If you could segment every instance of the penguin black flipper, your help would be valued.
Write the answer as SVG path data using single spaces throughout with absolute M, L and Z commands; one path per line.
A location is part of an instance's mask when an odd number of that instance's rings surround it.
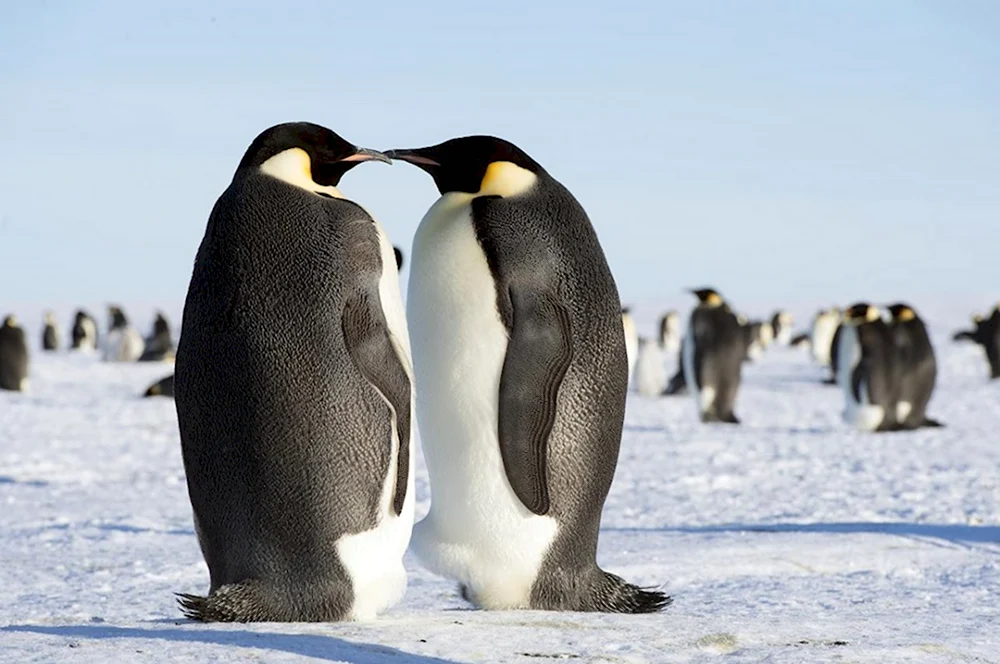
M 409 450 L 411 389 L 409 377 L 393 345 L 377 293 L 372 294 L 361 292 L 348 299 L 345 303 L 341 324 L 345 342 L 350 357 L 366 380 L 378 391 L 395 413 L 397 434 L 399 445 L 393 508 L 396 515 L 401 514 L 406 494 L 409 469 Z
M 501 375 L 499 395 L 498 432 L 501 454 L 508 481 L 521 502 L 536 515 L 545 515 L 549 509 L 549 495 L 546 477 L 547 444 L 556 416 L 558 391 L 572 359 L 570 312 L 554 295 L 541 294 L 535 287 L 517 287 L 512 285 L 509 290 L 512 313 L 512 327 Z

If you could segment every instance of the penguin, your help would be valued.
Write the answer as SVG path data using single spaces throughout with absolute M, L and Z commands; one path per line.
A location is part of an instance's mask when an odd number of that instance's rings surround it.
M 628 307 L 621 307 L 621 314 L 622 324 L 624 333 L 628 372 L 628 377 L 630 384 L 635 371 L 635 367 L 638 357 L 639 336 L 635 322 Z
M 172 398 L 174 397 L 174 375 L 172 374 L 151 385 L 145 392 L 143 396 L 146 397 L 162 396 Z
M 161 312 L 157 312 L 155 317 L 151 335 L 145 339 L 143 352 L 137 360 L 141 362 L 152 362 L 173 361 L 175 356 L 175 348 L 171 333 L 169 322 L 165 315 Z
M 667 386 L 668 379 L 666 371 L 663 347 L 657 340 L 644 337 L 640 337 L 638 344 L 637 359 L 634 379 L 636 391 L 645 396 L 657 397 L 663 394 Z
M 823 382 L 827 385 L 838 385 L 838 379 L 840 363 L 840 340 L 842 336 L 844 328 L 844 323 L 839 321 L 831 341 L 829 369 L 829 375 Z
M 689 317 L 688 330 L 685 338 L 683 364 L 686 384 L 690 387 L 702 422 L 740 423 L 733 411 L 741 377 L 742 364 L 747 353 L 746 334 L 737 317 L 719 294 L 711 288 L 704 288 L 689 291 L 698 297 L 699 303 Z
M 24 332 L 14 315 L 8 315 L 4 319 L 0 328 L 0 389 L 11 391 L 26 391 L 28 386 L 29 354 Z
M 757 320 L 741 322 L 744 335 L 744 341 L 746 345 L 745 361 L 755 361 L 761 358 L 773 339 L 772 329 L 769 323 Z
M 404 256 L 402 251 L 398 246 L 393 246 L 394 257 L 397 270 L 401 271 L 403 266 L 404 260 Z
M 44 314 L 44 325 L 42 337 L 42 348 L 46 351 L 54 351 L 58 350 L 60 343 L 58 326 L 54 313 L 47 310 Z
M 687 393 L 687 385 L 684 370 L 684 358 L 686 341 L 686 337 L 682 337 L 678 351 L 677 367 L 675 372 L 668 381 L 667 386 L 663 394 L 666 396 L 682 395 Z
M 669 310 L 660 318 L 659 327 L 659 342 L 662 350 L 669 353 L 675 353 L 679 351 L 681 339 L 680 319 L 677 310 Z
M 104 353 L 104 362 L 136 362 L 142 355 L 144 350 L 145 342 L 137 330 L 130 325 L 121 307 L 114 305 L 109 305 L 108 312 L 110 321 L 108 334 L 105 342 Z
M 1000 378 L 1000 305 L 997 305 L 989 317 L 985 317 L 977 314 L 972 317 L 973 329 L 968 331 L 960 331 L 953 336 L 954 341 L 970 340 L 983 346 L 989 366 L 991 380 Z
M 922 427 L 942 427 L 941 423 L 926 416 L 926 408 L 934 389 L 937 375 L 937 366 L 934 350 L 924 323 L 911 306 L 903 303 L 895 303 L 888 308 L 891 319 L 890 327 L 898 355 L 899 369 L 898 377 L 899 385 L 896 408 L 896 420 L 900 429 L 914 429 Z
M 892 333 L 878 308 L 870 304 L 861 302 L 853 305 L 845 311 L 843 329 L 840 341 L 838 382 L 845 396 L 844 420 L 856 429 L 863 431 L 890 431 L 898 429 L 897 411 L 899 376 L 899 362 Z
M 75 350 L 93 351 L 96 350 L 98 343 L 98 337 L 96 321 L 90 314 L 83 310 L 78 310 L 75 315 L 72 330 L 72 339 L 71 348 Z
M 198 539 L 211 576 L 208 596 L 179 595 L 185 616 L 201 621 L 333 621 L 370 619 L 402 598 L 407 580 L 402 561 L 411 533 L 414 511 L 412 371 L 406 322 L 391 243 L 382 228 L 363 207 L 345 198 L 336 186 L 345 172 L 363 161 L 391 162 L 379 152 L 357 147 L 323 126 L 302 122 L 277 125 L 260 133 L 247 149 L 229 185 L 215 204 L 197 255 L 185 304 L 175 366 L 174 387 L 184 466 Z
M 387 156 L 416 165 L 432 177 L 441 195 L 419 223 L 411 251 L 407 311 L 414 347 L 418 416 L 432 494 L 430 513 L 414 528 L 413 549 L 424 565 L 437 574 L 459 581 L 462 596 L 483 609 L 527 609 L 647 613 L 663 609 L 671 600 L 661 592 L 640 588 L 598 568 L 596 555 L 601 513 L 617 464 L 629 378 L 622 310 L 615 282 L 592 225 L 578 201 L 534 159 L 509 141 L 489 136 L 469 136 L 425 148 L 388 151 Z
M 814 360 L 821 366 L 826 367 L 830 366 L 830 356 L 832 345 L 832 339 L 841 320 L 841 311 L 835 307 L 829 309 L 825 309 L 818 312 L 814 320 L 811 338 L 811 348 Z
M 770 322 L 773 333 L 774 341 L 777 345 L 787 346 L 791 345 L 794 321 L 792 314 L 785 310 L 777 310 L 773 315 Z

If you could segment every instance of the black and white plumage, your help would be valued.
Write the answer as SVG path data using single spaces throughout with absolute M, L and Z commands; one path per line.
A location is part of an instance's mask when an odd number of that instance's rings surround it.
M 850 426 L 863 431 L 892 431 L 898 429 L 897 406 L 899 399 L 899 358 L 892 332 L 882 317 L 880 310 L 873 305 L 862 302 L 850 306 L 844 314 L 843 327 L 839 342 L 838 383 L 845 397 L 844 419 Z
M 109 305 L 108 310 L 109 322 L 109 331 L 105 338 L 104 353 L 104 361 L 109 362 L 135 362 L 143 355 L 145 343 L 139 332 L 129 322 L 122 308 L 117 305 Z
M 42 349 L 49 352 L 58 350 L 60 343 L 60 337 L 58 323 L 53 312 L 47 310 L 44 314 L 42 338 Z
M 926 410 L 936 384 L 937 366 L 935 354 L 925 324 L 913 308 L 906 304 L 898 303 L 889 307 L 891 332 L 897 349 L 899 366 L 898 373 L 899 386 L 897 395 L 896 416 L 897 426 L 902 429 L 915 429 L 921 427 L 941 427 L 938 421 L 927 417 Z
M 24 331 L 18 323 L 15 315 L 7 315 L 0 326 L 0 389 L 11 391 L 26 391 L 28 383 L 29 365 L 29 351 Z
M 145 340 L 144 349 L 137 361 L 144 362 L 153 362 L 172 361 L 175 357 L 175 348 L 168 319 L 163 312 L 157 312 L 154 321 L 151 333 Z
M 734 412 L 741 376 L 741 369 L 747 352 L 746 335 L 737 317 L 719 294 L 711 287 L 691 291 L 700 301 L 690 315 L 687 333 L 684 340 L 683 362 L 686 385 L 694 397 L 701 421 L 706 422 L 740 423 Z
M 76 312 L 74 317 L 74 321 L 71 332 L 71 347 L 74 350 L 87 351 L 93 351 L 97 349 L 98 343 L 98 328 L 95 319 L 87 312 L 81 309 Z

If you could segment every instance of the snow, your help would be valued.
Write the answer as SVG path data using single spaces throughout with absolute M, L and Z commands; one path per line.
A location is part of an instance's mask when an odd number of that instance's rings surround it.
M 364 663 L 597 661 L 602 662 L 706 661 L 723 655 L 732 662 L 913 661 L 1000 662 L 1000 382 L 990 384 L 980 348 L 947 340 L 974 308 L 943 303 L 928 314 L 940 362 L 939 386 L 928 413 L 948 426 L 892 435 L 851 432 L 841 420 L 842 397 L 836 388 L 819 384 L 825 371 L 810 363 L 806 349 L 771 348 L 761 361 L 747 366 L 737 409 L 743 426 L 699 425 L 690 397 L 660 399 L 631 394 L 617 475 L 605 508 L 599 553 L 601 566 L 636 583 L 664 587 L 676 600 L 665 613 L 650 616 L 474 611 L 460 598 L 453 583 L 429 574 L 408 554 L 409 587 L 404 602 L 373 623 L 208 625 L 182 620 L 172 593 L 206 591 L 209 578 L 192 529 L 172 400 L 137 398 L 148 385 L 172 370 L 166 365 L 100 363 L 95 355 L 34 353 L 30 394 L 0 393 L 0 661 L 142 662 L 325 661 Z M 421 458 L 417 476 L 418 518 L 427 511 L 429 493 Z M 653 336 L 658 309 L 638 307 L 637 320 L 643 334 Z M 808 322 L 812 311 L 803 307 L 795 317 Z

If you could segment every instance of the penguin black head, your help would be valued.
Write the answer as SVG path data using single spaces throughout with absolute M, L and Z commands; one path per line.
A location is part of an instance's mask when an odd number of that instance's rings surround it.
M 917 318 L 915 311 L 909 306 L 902 303 L 897 303 L 888 307 L 893 323 L 900 323 L 907 322 Z
M 544 169 L 522 150 L 510 142 L 491 136 L 469 136 L 449 140 L 438 145 L 414 149 L 395 149 L 384 152 L 387 157 L 412 163 L 430 174 L 441 194 L 460 193 L 484 195 L 513 196 L 529 190 L 538 177 L 545 175 Z
M 699 289 L 692 289 L 688 291 L 697 296 L 701 304 L 711 307 L 721 306 L 723 304 L 723 300 L 721 296 L 718 292 L 711 288 L 703 288 Z
M 158 311 L 155 318 L 153 328 L 155 334 L 169 333 L 169 322 L 163 312 Z
M 881 314 L 878 308 L 871 304 L 862 302 L 854 304 L 844 311 L 844 320 L 846 324 L 856 326 L 877 321 L 881 318 Z
M 360 162 L 373 160 L 391 163 L 390 159 L 378 151 L 354 146 L 329 129 L 312 123 L 300 122 L 276 125 L 262 132 L 248 148 L 237 170 L 238 175 L 252 169 L 260 169 L 288 182 L 314 191 L 318 187 L 336 186 L 344 174 Z
M 112 330 L 127 327 L 127 319 L 122 309 L 119 306 L 113 305 L 108 306 L 108 313 L 110 320 L 110 329 Z
M 397 270 L 401 270 L 404 261 L 404 257 L 402 251 L 398 247 L 394 246 L 393 247 L 394 254 L 397 267 Z

